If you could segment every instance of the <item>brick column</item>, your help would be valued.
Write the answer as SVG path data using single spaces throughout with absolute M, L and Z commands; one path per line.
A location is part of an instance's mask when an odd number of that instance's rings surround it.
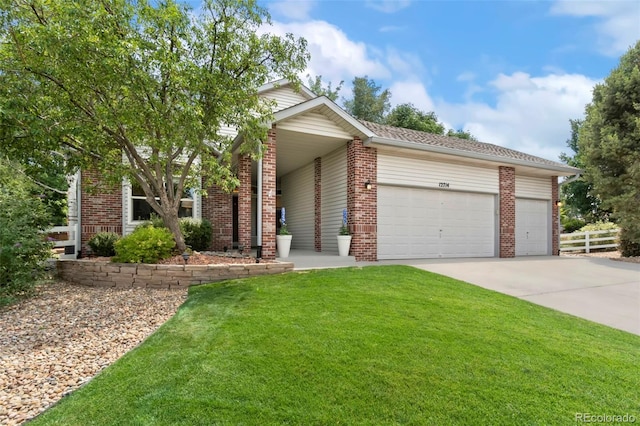
M 322 252 L 322 247 L 321 241 L 322 239 L 322 228 L 321 230 L 322 222 L 321 199 L 321 158 L 319 157 L 314 159 L 314 223 L 315 221 L 314 230 L 314 248 L 316 252 Z
M 552 255 L 559 255 L 559 213 L 560 207 L 555 204 L 559 199 L 558 176 L 551 176 L 552 194 Z
M 252 213 L 251 209 L 252 205 L 251 198 L 252 193 L 251 188 L 251 171 L 252 161 L 250 155 L 240 154 L 238 160 L 238 176 L 240 183 L 238 190 L 238 244 L 246 249 L 251 247 L 251 217 Z
M 263 153 L 262 162 L 263 175 L 262 180 L 262 257 L 265 259 L 275 259 L 276 251 L 276 147 L 276 126 L 274 123 L 268 133 L 267 141 L 265 144 L 265 149 Z
M 90 238 L 97 233 L 104 232 L 114 232 L 121 235 L 123 231 L 122 227 L 123 221 L 122 215 L 123 201 L 122 197 L 123 191 L 121 185 L 108 185 L 104 184 L 97 170 L 83 170 L 81 173 L 81 248 L 81 255 L 84 256 L 88 247 L 87 243 Z M 96 188 L 92 190 L 88 189 Z
M 359 261 L 377 261 L 377 152 L 375 148 L 365 147 L 358 136 L 348 143 L 347 150 L 347 201 L 349 228 L 352 235 L 350 253 Z M 364 186 L 367 181 L 371 183 L 372 188 L 368 190 Z
M 499 166 L 499 174 L 500 222 L 499 226 L 500 238 L 500 258 L 510 258 L 515 257 L 515 169 L 511 167 Z
M 207 189 L 207 196 L 202 196 L 202 218 L 210 221 L 212 225 L 212 240 L 210 249 L 218 251 L 222 251 L 225 247 L 232 249 L 233 226 L 232 213 L 233 215 L 232 199 L 232 195 L 221 190 L 218 186 L 213 185 Z

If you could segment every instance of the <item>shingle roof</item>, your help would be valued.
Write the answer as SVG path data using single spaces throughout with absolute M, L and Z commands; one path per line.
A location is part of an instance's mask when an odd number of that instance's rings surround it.
M 497 161 L 502 158 L 527 162 L 533 165 L 560 167 L 571 169 L 567 165 L 493 144 L 462 139 L 454 137 L 432 134 L 420 131 L 389 126 L 361 120 L 358 120 L 379 137 L 412 143 L 418 145 L 425 145 L 491 156 L 496 158 Z

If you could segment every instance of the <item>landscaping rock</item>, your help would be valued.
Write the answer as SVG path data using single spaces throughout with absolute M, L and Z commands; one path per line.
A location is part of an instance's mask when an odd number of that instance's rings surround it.
M 133 288 L 121 289 L 115 288 L 86 287 L 57 282 L 43 285 L 38 290 L 37 296 L 0 310 L 0 417 L 0 425 L 18 425 L 36 416 L 65 395 L 81 386 L 124 354 L 138 345 L 174 314 L 186 297 L 186 289 L 168 290 Z

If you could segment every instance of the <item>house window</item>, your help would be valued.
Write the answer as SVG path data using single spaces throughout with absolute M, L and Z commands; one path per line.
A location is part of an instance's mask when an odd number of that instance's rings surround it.
M 136 183 L 132 183 L 131 188 L 132 221 L 143 221 L 150 220 L 152 214 L 156 213 L 146 200 L 146 196 L 140 185 Z M 182 195 L 180 207 L 178 213 L 179 217 L 194 217 L 194 191 L 188 188 L 185 188 Z M 159 196 L 155 198 L 159 203 Z

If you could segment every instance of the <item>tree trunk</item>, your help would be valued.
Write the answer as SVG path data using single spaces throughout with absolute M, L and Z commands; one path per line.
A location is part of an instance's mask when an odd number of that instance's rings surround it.
M 164 223 L 166 227 L 170 230 L 174 237 L 176 244 L 176 248 L 181 254 L 185 251 L 187 247 L 179 225 L 179 220 L 177 212 L 166 212 L 163 218 Z

